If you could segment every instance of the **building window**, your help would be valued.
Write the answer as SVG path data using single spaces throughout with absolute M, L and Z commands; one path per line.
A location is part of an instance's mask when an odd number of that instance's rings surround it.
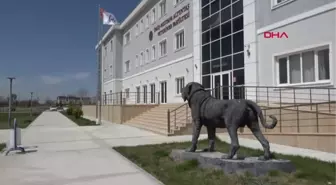
M 146 62 L 147 64 L 150 60 L 150 54 L 149 49 L 146 49 Z
M 318 48 L 305 51 L 285 56 L 278 57 L 277 63 L 278 69 L 278 84 L 282 85 L 297 84 L 302 84 L 324 82 L 329 82 L 330 78 L 330 62 L 329 57 L 330 51 L 328 47 Z
M 144 85 L 143 88 L 143 99 L 144 103 L 147 103 L 147 85 Z
M 185 37 L 184 30 L 180 30 L 182 31 L 178 31 L 175 35 L 175 50 L 178 50 L 184 47 L 185 39 L 184 41 Z
M 144 23 L 143 18 L 140 23 L 140 32 L 141 34 L 144 30 Z
M 156 20 L 156 11 L 154 7 L 152 10 L 152 18 L 151 16 L 152 20 L 152 24 L 154 24 Z
M 135 35 L 138 36 L 139 32 L 139 26 L 140 25 L 136 24 Z
M 201 0 L 201 39 L 201 55 L 202 65 L 201 69 L 202 77 L 202 83 L 205 88 L 208 89 L 214 88 L 215 73 L 224 72 L 232 72 L 236 70 L 244 70 L 244 17 L 244 9 L 243 0 L 236 0 L 232 1 L 226 0 L 213 0 L 215 1 Z M 219 80 L 219 86 L 225 86 L 226 80 Z M 232 74 L 227 77 L 232 81 Z
M 129 98 L 129 93 L 130 89 L 128 88 L 126 88 L 125 91 L 126 98 Z
M 139 57 L 140 56 L 136 55 L 136 61 L 135 59 L 136 64 L 135 64 L 137 68 L 139 65 Z
M 124 45 L 128 44 L 130 41 L 130 32 L 127 32 L 124 37 L 125 37 L 124 41 L 125 39 L 125 44 Z
M 125 71 L 126 73 L 130 71 L 130 61 L 126 61 L 125 64 Z
M 184 87 L 184 82 L 185 84 L 184 79 L 184 77 L 179 77 L 181 78 L 176 78 L 176 93 L 178 96 L 181 92 L 182 94 L 182 90 Z
M 159 43 L 160 49 L 159 54 L 160 52 L 160 57 L 162 57 L 166 55 L 167 53 L 167 40 L 165 39 Z
M 149 18 L 149 14 L 147 14 L 146 17 L 145 25 L 147 29 L 149 26 L 149 20 L 150 22 Z
M 136 87 L 136 103 L 140 103 L 140 87 Z
M 184 0 L 174 0 L 174 5 L 176 5 L 182 2 Z
M 154 44 L 152 47 L 152 58 L 150 59 L 155 60 L 156 54 L 156 49 Z
M 144 62 L 144 54 L 145 53 L 141 52 L 140 57 L 140 66 L 142 66 Z
M 159 5 L 160 10 L 159 8 L 160 12 L 160 17 L 163 17 L 166 13 L 166 0 L 162 0 Z
M 277 7 L 288 3 L 289 2 L 294 1 L 292 0 L 272 0 L 273 5 L 272 3 L 273 7 Z
M 153 83 L 154 84 L 150 84 L 150 93 L 151 97 L 150 100 L 151 98 L 151 103 L 155 103 L 156 95 L 155 88 L 155 84 Z
M 112 76 L 113 70 L 112 65 L 110 65 L 110 76 Z
M 113 52 L 113 40 L 111 40 L 110 43 L 110 51 Z

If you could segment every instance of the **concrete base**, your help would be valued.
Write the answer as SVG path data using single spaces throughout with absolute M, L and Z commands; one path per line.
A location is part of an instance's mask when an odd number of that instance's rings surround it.
M 179 161 L 179 162 L 187 160 L 198 160 L 200 167 L 205 168 L 212 168 L 219 169 L 223 170 L 225 174 L 233 174 L 231 173 L 241 174 L 247 172 L 251 173 L 251 174 L 256 176 L 265 175 L 270 171 L 275 170 L 290 173 L 295 171 L 295 167 L 289 160 L 275 159 L 264 161 L 258 159 L 258 157 L 247 157 L 243 158 L 239 157 L 239 159 L 222 159 L 221 157 L 228 154 L 217 152 L 202 152 L 198 151 L 193 153 L 191 152 L 186 152 L 183 150 L 172 150 L 170 157 L 175 161 Z

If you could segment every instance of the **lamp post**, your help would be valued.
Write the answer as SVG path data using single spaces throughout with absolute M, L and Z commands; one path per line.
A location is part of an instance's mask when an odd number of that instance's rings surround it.
M 31 95 L 30 100 L 30 116 L 32 116 L 32 104 L 33 92 L 30 92 Z
M 8 123 L 10 129 L 11 127 L 11 117 L 12 101 L 13 96 L 12 91 L 12 83 L 15 78 L 16 77 L 8 77 L 10 83 L 9 96 L 9 103 L 8 118 Z

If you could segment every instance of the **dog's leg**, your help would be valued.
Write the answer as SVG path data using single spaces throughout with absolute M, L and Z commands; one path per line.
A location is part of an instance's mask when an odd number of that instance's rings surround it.
M 227 159 L 232 159 L 240 147 L 239 144 L 237 132 L 238 128 L 234 125 L 231 125 L 231 126 L 227 128 L 227 130 L 231 140 L 230 150 L 228 155 L 227 156 L 223 156 L 222 158 Z
M 217 128 L 213 127 L 208 126 L 207 129 L 209 144 L 208 148 L 204 149 L 203 152 L 214 152 L 215 150 L 215 141 L 216 133 L 216 129 Z
M 194 123 L 192 137 L 192 146 L 185 151 L 191 152 L 195 152 L 197 148 L 197 144 L 201 129 L 202 126 L 199 119 L 194 119 Z
M 267 139 L 264 136 L 260 129 L 258 122 L 253 122 L 249 127 L 253 134 L 258 140 L 261 144 L 264 150 L 264 156 L 259 157 L 260 160 L 269 160 L 271 157 L 271 155 L 269 143 Z

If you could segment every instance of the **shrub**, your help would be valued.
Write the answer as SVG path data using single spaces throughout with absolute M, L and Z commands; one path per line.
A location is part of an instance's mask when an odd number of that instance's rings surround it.
M 73 115 L 74 110 L 72 106 L 69 106 L 67 110 L 66 111 L 68 115 Z
M 77 108 L 73 110 L 73 114 L 75 117 L 77 119 L 83 116 L 83 111 L 79 108 Z

